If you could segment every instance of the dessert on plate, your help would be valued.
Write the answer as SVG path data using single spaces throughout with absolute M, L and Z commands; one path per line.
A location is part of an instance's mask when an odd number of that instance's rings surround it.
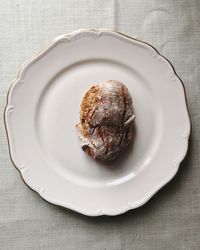
M 132 142 L 134 133 L 133 132 L 133 122 L 135 117 L 132 104 L 132 99 L 126 86 L 118 80 L 109 80 L 93 86 L 86 92 L 80 107 L 80 123 L 76 125 L 82 149 L 90 156 L 97 160 L 104 161 L 108 161 L 116 159 L 119 154 Z

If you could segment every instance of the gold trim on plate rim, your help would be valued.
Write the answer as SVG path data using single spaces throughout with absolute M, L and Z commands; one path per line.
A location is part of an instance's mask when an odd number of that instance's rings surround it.
M 20 170 L 16 165 L 14 162 L 11 151 L 11 145 L 8 134 L 8 128 L 6 122 L 6 110 L 8 106 L 8 101 L 10 92 L 13 87 L 20 79 L 20 77 L 24 70 L 26 66 L 30 64 L 41 55 L 42 55 L 43 52 L 47 50 L 63 37 L 69 37 L 80 33 L 91 32 L 99 33 L 102 32 L 107 32 L 114 33 L 132 40 L 139 42 L 148 46 L 154 49 L 157 54 L 169 63 L 175 75 L 179 80 L 183 87 L 184 93 L 185 102 L 189 119 L 189 127 L 188 134 L 186 138 L 188 142 L 187 146 L 187 150 L 183 158 L 179 163 L 178 161 L 178 165 L 177 172 L 181 163 L 187 155 L 188 149 L 189 140 L 192 128 L 191 118 L 190 116 L 187 99 L 186 90 L 186 89 L 183 82 L 179 76 L 177 74 L 173 65 L 172 64 L 165 56 L 161 55 L 155 47 L 148 43 L 132 37 L 121 32 L 115 30 L 107 29 L 80 29 L 69 33 L 57 36 L 56 38 L 37 53 L 35 54 L 26 61 L 20 68 L 15 79 L 15 80 L 12 81 L 11 85 L 8 90 L 6 100 L 6 104 L 4 109 L 4 113 L 3 117 L 8 144 L 8 150 L 11 161 L 14 167 L 18 170 L 23 181 L 30 189 L 40 195 L 41 198 L 45 201 L 51 204 L 67 209 L 73 210 L 79 213 L 81 213 L 92 217 L 93 216 L 108 215 L 103 212 L 101 212 L 98 214 L 90 215 L 92 214 L 83 213 L 74 209 L 65 207 L 47 200 L 47 199 L 43 198 L 39 192 L 28 185 L 25 180 Z M 135 209 L 140 207 L 144 205 L 149 200 L 161 189 L 167 185 L 173 178 L 176 175 L 177 171 L 174 176 L 168 180 L 165 184 L 156 189 L 151 195 L 151 196 L 144 200 L 145 201 L 135 208 L 131 208 L 127 206 L 125 210 L 111 214 L 108 214 L 111 215 L 118 215 L 126 212 L 132 209 Z

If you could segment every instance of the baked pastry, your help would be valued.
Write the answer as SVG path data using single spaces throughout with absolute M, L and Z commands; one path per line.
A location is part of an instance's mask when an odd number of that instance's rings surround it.
M 133 123 L 135 116 L 133 111 L 132 100 L 127 88 L 123 83 L 115 80 L 109 80 L 89 88 L 82 101 L 80 109 L 80 123 L 76 125 L 82 148 L 86 153 L 94 158 L 95 160 L 106 161 L 114 160 L 119 154 L 122 151 L 130 144 L 133 139 Z

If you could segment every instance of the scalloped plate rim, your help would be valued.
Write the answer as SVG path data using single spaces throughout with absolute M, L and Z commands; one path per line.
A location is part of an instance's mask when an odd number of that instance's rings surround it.
M 4 122 L 8 141 L 9 151 L 10 158 L 13 164 L 20 173 L 22 179 L 27 186 L 31 189 L 36 192 L 46 201 L 52 204 L 66 208 L 88 216 L 97 216 L 104 215 L 113 216 L 117 215 L 122 214 L 132 209 L 138 208 L 143 205 L 149 200 L 162 188 L 168 183 L 169 183 L 176 174 L 179 169 L 181 163 L 185 157 L 188 149 L 188 144 L 191 128 L 191 121 L 188 108 L 185 86 L 180 78 L 177 74 L 173 66 L 170 61 L 158 52 L 156 48 L 146 42 L 140 40 L 124 34 L 120 32 L 108 29 L 80 29 L 70 33 L 57 36 L 52 42 L 39 52 L 34 55 L 21 66 L 18 72 L 16 79 L 12 82 L 7 94 L 7 102 L 4 111 Z M 69 40 L 82 33 L 92 33 L 96 35 L 100 35 L 103 33 L 111 33 L 131 40 L 142 44 L 148 48 L 154 50 L 172 69 L 175 76 L 179 79 L 179 84 L 183 86 L 185 100 L 186 110 L 188 117 L 187 131 L 184 138 L 185 146 L 181 156 L 177 162 L 175 167 L 173 167 L 174 171 L 171 172 L 171 175 L 166 177 L 166 179 L 161 181 L 160 184 L 155 187 L 154 190 L 144 197 L 140 202 L 129 204 L 125 207 L 119 208 L 111 211 L 100 208 L 96 210 L 86 211 L 84 209 L 75 207 L 70 204 L 64 204 L 61 202 L 53 200 L 46 196 L 31 183 L 27 180 L 23 173 L 23 169 L 20 168 L 20 163 L 16 161 L 15 155 L 15 151 L 11 139 L 12 137 L 9 126 L 9 120 L 8 113 L 11 107 L 10 105 L 11 101 L 12 93 L 14 88 L 21 80 L 24 72 L 38 59 L 46 53 L 58 43 L 63 40 Z

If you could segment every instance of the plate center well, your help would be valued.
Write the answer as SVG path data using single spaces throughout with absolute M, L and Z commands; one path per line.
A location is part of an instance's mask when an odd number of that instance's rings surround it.
M 92 59 L 79 62 L 65 68 L 47 83 L 40 97 L 36 111 L 36 126 L 39 143 L 52 168 L 64 178 L 82 185 L 102 186 L 109 185 L 118 185 L 130 180 L 140 173 L 146 167 L 153 157 L 159 144 L 160 138 L 160 125 L 158 115 L 156 108 L 156 99 L 153 94 L 150 84 L 137 72 L 129 66 L 114 61 L 101 59 Z M 124 83 L 128 88 L 133 99 L 133 106 L 136 117 L 135 122 L 135 137 L 133 145 L 117 160 L 109 164 L 99 163 L 87 156 L 81 149 L 75 126 L 79 121 L 79 114 L 80 104 L 85 93 L 92 85 L 111 79 L 118 80 Z

